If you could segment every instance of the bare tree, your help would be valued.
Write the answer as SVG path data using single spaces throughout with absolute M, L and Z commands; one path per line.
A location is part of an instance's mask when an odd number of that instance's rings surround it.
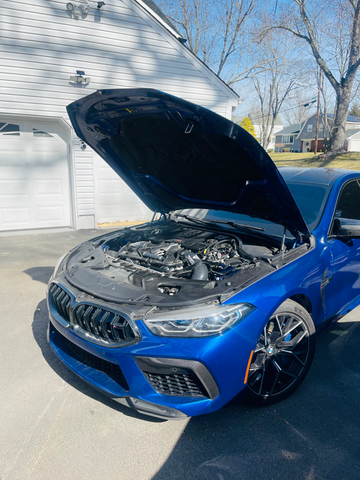
M 273 133 L 276 118 L 283 106 L 285 101 L 301 80 L 301 76 L 299 72 L 301 65 L 299 61 L 296 70 L 293 65 L 296 46 L 287 35 L 272 31 L 268 31 L 266 36 L 262 35 L 258 47 L 257 56 L 267 63 L 267 68 L 253 78 L 254 87 L 257 94 L 260 113 L 260 117 L 256 123 L 260 124 L 260 142 L 263 147 L 267 149 Z M 262 32 L 266 29 L 260 25 L 260 31 Z M 269 20 L 264 19 L 265 22 Z
M 357 72 L 360 65 L 360 0 L 328 0 L 324 1 L 314 0 L 292 0 L 292 2 L 283 2 L 282 22 L 276 24 L 274 28 L 279 28 L 291 32 L 294 36 L 308 43 L 312 55 L 336 93 L 336 107 L 331 132 L 330 142 L 332 151 L 337 151 L 343 148 L 345 136 L 346 121 L 354 83 Z
M 258 0 L 219 0 L 215 2 L 210 0 L 159 0 L 159 5 L 169 18 L 179 29 L 187 39 L 189 48 L 202 60 L 212 68 L 216 74 L 222 77 L 230 86 L 238 82 L 256 75 L 259 69 L 265 68 L 267 64 L 266 60 L 262 59 L 255 61 L 251 54 L 253 37 L 252 32 L 252 24 L 256 10 Z

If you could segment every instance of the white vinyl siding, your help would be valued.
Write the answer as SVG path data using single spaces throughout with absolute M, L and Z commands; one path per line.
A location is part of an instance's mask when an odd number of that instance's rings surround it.
M 86 18 L 74 19 L 66 9 L 66 2 L 45 0 L 23 0 L 19 2 L 2 0 L 0 4 L 2 8 L 0 38 L 1 74 L 0 108 L 2 112 L 56 115 L 65 115 L 65 106 L 80 97 L 101 88 L 112 88 L 151 87 L 182 97 L 211 109 L 222 115 L 227 115 L 229 96 L 226 92 L 214 87 L 214 74 L 204 75 L 205 68 L 195 65 L 186 49 L 177 40 L 159 32 L 163 27 L 154 28 L 146 15 L 144 20 L 140 7 L 130 0 L 109 0 L 100 12 L 95 8 L 91 8 Z M 74 75 L 77 70 L 83 70 L 92 80 L 85 89 L 70 85 L 70 75 Z M 96 7 L 96 3 L 91 2 L 91 6 Z
M 360 152 L 360 139 L 356 139 L 352 140 L 350 148 L 351 151 Z
M 99 89 L 110 88 L 129 88 L 146 87 L 158 89 L 201 105 L 231 119 L 232 107 L 238 104 L 236 95 L 182 45 L 173 35 L 134 0 L 107 0 L 101 10 L 97 10 L 97 2 L 91 0 L 89 13 L 83 18 L 75 20 L 66 9 L 66 0 L 0 0 L 1 15 L 0 20 L 0 114 L 62 118 L 70 125 L 66 110 L 68 104 Z M 96 193 L 92 154 L 89 148 L 82 150 L 78 142 L 71 146 L 71 157 L 74 164 L 74 183 L 77 226 L 94 226 L 96 211 Z M 91 80 L 87 86 L 74 85 L 70 81 L 70 76 L 74 76 L 77 70 L 82 70 Z
M 359 129 L 359 133 L 358 133 L 354 135 L 349 139 L 348 148 L 349 151 L 360 152 L 360 131 Z

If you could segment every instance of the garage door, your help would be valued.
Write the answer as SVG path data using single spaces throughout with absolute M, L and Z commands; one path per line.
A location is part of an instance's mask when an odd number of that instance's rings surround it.
M 71 209 L 68 159 L 67 134 L 66 129 L 56 122 L 33 120 L 22 120 L 0 116 L 0 230 L 8 230 L 51 227 L 70 226 L 71 222 Z
M 360 139 L 353 139 L 351 142 L 351 151 L 360 152 Z

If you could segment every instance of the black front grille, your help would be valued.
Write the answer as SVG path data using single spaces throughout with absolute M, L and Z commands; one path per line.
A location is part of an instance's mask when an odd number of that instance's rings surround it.
M 156 392 L 166 395 L 193 397 L 209 397 L 198 377 L 192 372 L 177 374 L 164 374 L 156 373 L 158 374 L 143 371 L 149 382 Z
M 135 340 L 135 336 L 134 332 L 126 319 L 120 315 L 92 305 L 82 304 L 73 309 L 73 322 L 86 331 L 110 343 L 129 343 Z
M 68 322 L 70 322 L 70 316 L 71 300 L 69 294 L 59 286 L 56 284 L 52 284 L 49 291 L 49 295 L 52 300 L 54 305 L 57 312 L 62 318 Z
M 118 365 L 108 361 L 100 358 L 84 350 L 70 341 L 59 333 L 66 344 L 71 350 L 74 355 L 72 355 L 75 359 L 86 365 L 102 372 L 106 374 L 120 385 L 124 389 L 128 391 L 129 387 L 125 377 L 122 371 Z
M 49 294 L 53 306 L 60 317 L 67 322 L 77 326 L 83 331 L 90 333 L 95 337 L 109 344 L 126 345 L 135 341 L 136 337 L 134 331 L 126 318 L 121 315 L 93 305 L 85 304 L 80 304 L 71 309 L 71 299 L 69 294 L 57 284 L 54 283 L 50 285 Z

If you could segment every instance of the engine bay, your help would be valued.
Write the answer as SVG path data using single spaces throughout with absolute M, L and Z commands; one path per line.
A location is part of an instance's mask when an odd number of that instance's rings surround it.
M 223 301 L 238 291 L 252 284 L 260 278 L 267 275 L 308 250 L 309 244 L 303 244 L 293 249 L 294 240 L 283 243 L 278 239 L 246 231 L 242 232 L 220 227 L 194 225 L 190 223 L 171 221 L 157 221 L 157 222 L 128 227 L 102 236 L 81 245 L 73 251 L 68 260 L 64 274 L 66 280 L 80 291 L 107 301 L 145 305 L 171 306 L 190 305 L 198 301 Z
M 244 245 L 241 239 L 237 235 L 230 233 L 220 233 L 206 229 L 175 227 L 167 227 L 163 228 L 134 228 L 107 242 L 102 248 L 107 257 L 111 258 L 113 266 L 117 262 L 126 262 L 131 265 L 139 265 L 167 277 L 205 281 L 221 281 L 232 276 L 239 271 L 252 268 L 258 264 L 258 256 L 273 256 L 277 249 L 261 246 L 254 250 L 254 246 Z

